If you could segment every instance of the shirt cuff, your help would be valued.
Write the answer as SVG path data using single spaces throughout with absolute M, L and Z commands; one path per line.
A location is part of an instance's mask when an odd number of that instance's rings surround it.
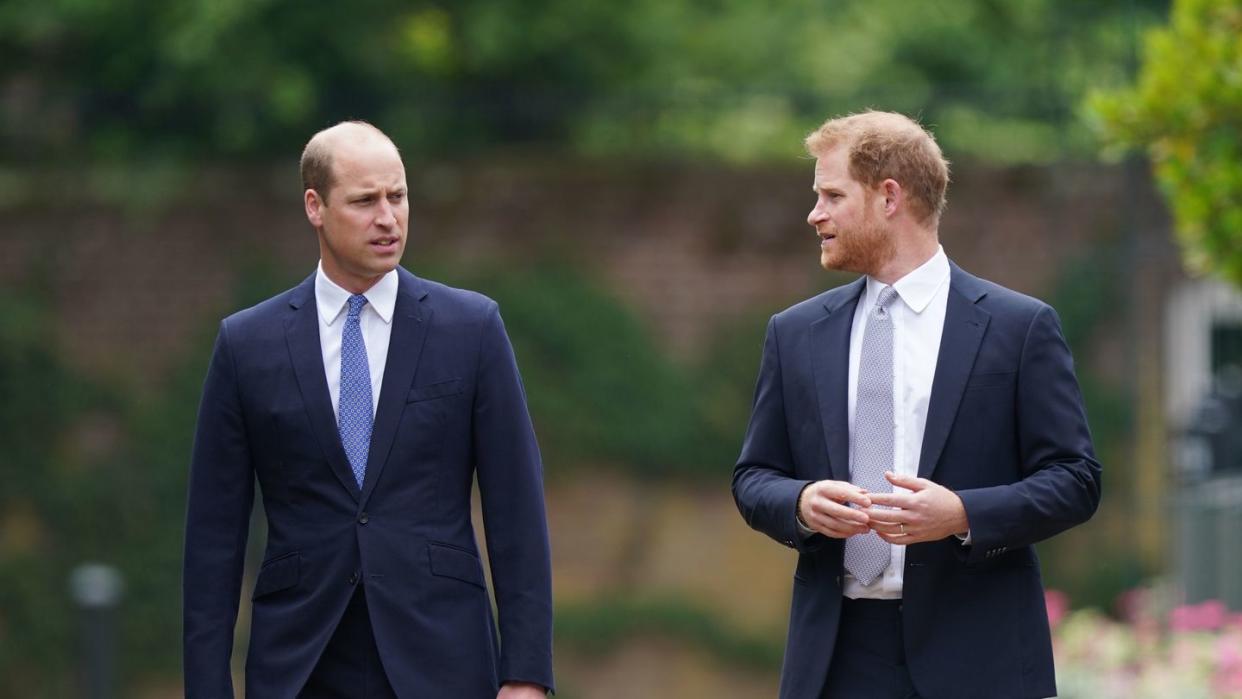
M 955 532 L 954 536 L 958 538 L 962 546 L 970 546 L 972 543 L 972 538 L 970 530 L 968 530 L 965 535 L 957 534 Z
M 805 524 L 803 522 L 800 514 L 796 514 L 796 521 L 797 531 L 804 540 L 814 535 L 816 532 Z
M 795 519 L 797 531 L 803 541 L 817 534 L 814 529 L 812 529 L 804 522 L 800 512 L 800 505 L 803 491 L 808 487 L 804 486 L 795 502 Z

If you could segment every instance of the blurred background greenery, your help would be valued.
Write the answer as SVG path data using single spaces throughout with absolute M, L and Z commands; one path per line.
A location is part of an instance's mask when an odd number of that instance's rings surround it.
M 1214 74 L 1196 82 L 1187 66 L 1160 79 L 1143 73 L 1144 35 L 1168 22 L 1168 0 L 849 0 L 760 3 L 738 0 L 461 0 L 451 3 L 360 0 L 347 6 L 282 0 L 9 0 L 0 6 L 0 344 L 0 596 L 0 696 L 57 697 L 75 693 L 80 619 L 66 591 L 71 568 L 86 560 L 116 565 L 127 583 L 116 626 L 121 696 L 179 696 L 180 555 L 186 471 L 197 401 L 213 331 L 221 316 L 293 285 L 314 268 L 315 246 L 300 209 L 296 159 L 309 134 L 342 118 L 366 118 L 386 130 L 403 150 L 411 177 L 413 239 L 404 263 L 416 273 L 496 297 L 516 347 L 545 456 L 556 571 L 558 672 L 564 697 L 772 696 L 779 666 L 793 557 L 744 527 L 727 488 L 746 421 L 766 316 L 844 279 L 821 272 L 805 226 L 810 172 L 800 137 L 828 116 L 873 107 L 914 114 L 935 131 L 955 169 L 942 235 L 948 253 L 970 270 L 1054 303 L 1075 355 L 1107 481 L 1105 504 L 1094 522 L 1040 547 L 1048 585 L 1066 591 L 1072 604 L 1111 610 L 1120 592 L 1169 571 L 1170 416 L 1165 405 L 1165 302 L 1186 279 L 1173 248 L 1170 222 L 1141 158 L 1096 159 L 1102 143 L 1186 155 L 1210 122 L 1212 158 L 1233 165 L 1213 191 L 1236 191 L 1238 103 L 1188 102 L 1184 141 L 1163 145 L 1162 105 L 1182 80 L 1214 95 Z M 1238 256 L 1240 220 L 1174 200 L 1173 212 L 1196 270 Z M 1239 3 L 1190 0 L 1176 4 L 1227 39 L 1164 39 L 1169 56 L 1233 38 Z
M 450 3 L 361 0 L 348 9 L 280 0 L 182 0 L 175 2 L 60 0 L 9 0 L 0 10 L 6 101 L 3 140 L 7 159 L 25 163 L 172 160 L 263 160 L 292 157 L 314 130 L 345 115 L 364 116 L 384 126 L 401 146 L 421 156 L 451 157 L 515 149 L 627 157 L 701 156 L 743 161 L 794 156 L 806 128 L 833 113 L 875 105 L 922 116 L 956 157 L 977 156 L 1000 162 L 1044 162 L 1091 154 L 1092 141 L 1073 115 L 1086 89 L 1127 79 L 1137 30 L 1161 18 L 1167 4 L 1158 0 L 1055 0 L 928 2 L 791 0 L 773 5 L 739 0 L 636 0 L 627 4 L 570 0 L 466 0 Z

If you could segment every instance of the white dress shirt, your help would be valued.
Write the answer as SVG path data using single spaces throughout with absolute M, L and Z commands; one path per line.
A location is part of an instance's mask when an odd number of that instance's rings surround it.
M 891 305 L 894 340 L 894 463 L 891 470 L 899 474 L 913 477 L 917 475 L 932 386 L 938 358 L 948 299 L 950 272 L 949 261 L 941 247 L 931 258 L 892 285 L 902 302 Z M 850 339 L 848 393 L 849 458 L 853 464 L 857 387 L 862 343 L 868 317 L 884 284 L 869 277 L 854 314 Z M 843 582 L 844 595 L 851 598 L 896 599 L 902 597 L 905 545 L 892 545 L 889 567 L 870 585 L 864 586 L 846 572 Z
M 397 272 L 393 269 L 363 294 L 369 300 L 360 313 L 360 328 L 366 348 L 372 388 L 373 414 L 377 409 L 390 340 L 398 286 Z M 347 315 L 348 299 L 352 294 L 329 279 L 324 272 L 321 261 L 316 272 L 315 291 L 323 364 L 334 413 L 339 421 L 339 409 L 342 332 Z

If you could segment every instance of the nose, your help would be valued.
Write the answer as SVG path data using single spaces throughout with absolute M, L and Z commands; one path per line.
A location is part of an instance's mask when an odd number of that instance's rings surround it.
M 808 224 L 814 228 L 827 219 L 826 213 L 822 209 L 818 202 L 813 209 L 808 213 L 807 220 Z
M 386 199 L 382 201 L 380 210 L 376 218 L 375 224 L 382 228 L 390 228 L 396 225 L 395 207 Z

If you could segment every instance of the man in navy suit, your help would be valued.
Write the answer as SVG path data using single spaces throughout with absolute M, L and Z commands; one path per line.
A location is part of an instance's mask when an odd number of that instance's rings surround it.
M 1091 518 L 1100 500 L 1101 481 L 1071 360 L 1055 311 L 1041 302 L 970 275 L 947 260 L 937 234 L 948 181 L 948 166 L 931 134 L 901 114 L 868 112 L 828 121 L 806 139 L 807 150 L 816 160 L 813 188 L 818 200 L 807 221 L 815 229 L 823 267 L 865 275 L 777 314 L 769 321 L 750 424 L 732 480 L 736 503 L 749 525 L 799 552 L 780 694 L 785 699 L 850 698 L 992 699 L 1049 697 L 1056 694 L 1049 627 L 1034 544 Z
M 304 206 L 319 241 L 320 267 L 299 286 L 223 320 L 205 381 L 189 479 L 184 570 L 184 678 L 187 698 L 233 697 L 230 662 L 255 480 L 259 483 L 268 525 L 267 550 L 255 587 L 245 682 L 247 696 L 260 699 L 428 697 L 530 699 L 552 689 L 550 559 L 538 450 L 513 353 L 495 303 L 481 295 L 420 279 L 398 266 L 406 241 L 409 208 L 404 167 L 396 147 L 381 131 L 363 122 L 345 122 L 314 135 L 303 153 Z M 471 491 L 477 476 L 499 621 L 496 627 L 471 520 Z

